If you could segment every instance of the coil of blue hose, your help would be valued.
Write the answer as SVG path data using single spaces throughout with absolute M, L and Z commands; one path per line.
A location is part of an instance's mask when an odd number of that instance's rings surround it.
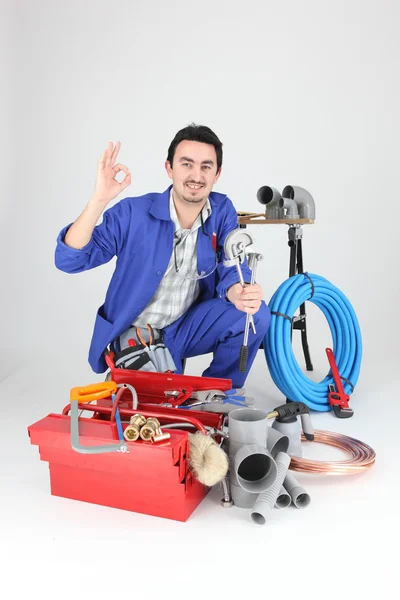
M 328 374 L 321 382 L 315 382 L 309 379 L 300 369 L 293 352 L 291 339 L 292 319 L 299 306 L 308 300 L 320 308 L 326 318 L 330 328 L 333 345 L 332 349 L 345 392 L 351 395 L 359 376 L 362 354 L 362 340 L 358 321 L 353 308 L 343 293 L 326 279 L 316 274 L 304 273 L 289 278 L 281 284 L 270 300 L 271 322 L 264 339 L 264 352 L 271 376 L 278 389 L 289 399 L 293 401 L 304 402 L 309 408 L 317 411 L 326 412 L 331 410 L 328 397 L 328 384 L 335 384 L 328 363 Z

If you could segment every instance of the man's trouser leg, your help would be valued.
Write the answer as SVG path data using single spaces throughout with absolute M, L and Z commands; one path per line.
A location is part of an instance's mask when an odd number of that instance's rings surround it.
M 257 334 L 249 330 L 248 343 L 248 356 L 246 373 L 239 373 L 240 349 L 243 343 L 246 313 L 237 310 L 233 304 L 221 299 L 213 299 L 201 303 L 192 307 L 178 320 L 164 329 L 164 343 L 170 351 L 178 369 L 177 373 L 182 373 L 181 367 L 182 359 L 206 354 L 212 352 L 214 356 L 209 368 L 204 371 L 202 376 L 231 379 L 233 388 L 239 388 L 243 386 L 261 343 L 270 324 L 270 312 L 264 301 L 257 313 L 253 316 Z

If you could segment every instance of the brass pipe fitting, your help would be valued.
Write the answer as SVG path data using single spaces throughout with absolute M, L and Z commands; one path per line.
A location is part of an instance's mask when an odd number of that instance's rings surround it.
M 130 424 L 128 425 L 124 431 L 124 436 L 127 441 L 136 441 L 140 435 L 141 427 L 146 424 L 146 419 L 142 414 L 137 414 L 132 416 L 130 420 Z
M 170 433 L 162 432 L 160 428 L 158 433 L 153 437 L 151 438 L 151 442 L 154 443 L 160 442 L 165 440 L 170 439 Z
M 151 418 L 147 419 L 146 423 L 141 427 L 140 432 L 140 436 L 142 440 L 147 441 L 151 441 L 156 435 L 160 435 L 162 433 L 160 427 L 160 423 L 157 418 Z

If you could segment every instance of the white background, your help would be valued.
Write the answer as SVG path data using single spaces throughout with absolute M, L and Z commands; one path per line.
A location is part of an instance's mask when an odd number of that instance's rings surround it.
M 10 575 L 29 573 L 29 591 L 75 593 L 77 598 L 136 592 L 142 575 L 155 585 L 150 595 L 264 594 L 341 597 L 395 597 L 384 589 L 394 582 L 398 551 L 387 547 L 399 534 L 398 490 L 398 353 L 400 284 L 398 262 L 399 68 L 399 3 L 394 0 L 215 1 L 84 1 L 18 0 L 1 3 L 2 131 L 1 253 L 2 257 L 1 330 L 1 505 L 3 564 Z M 315 429 L 337 430 L 367 442 L 377 451 L 377 462 L 367 474 L 337 478 L 300 477 L 313 498 L 308 510 L 277 511 L 273 523 L 257 528 L 243 509 L 224 510 L 219 506 L 220 490 L 214 488 L 186 524 L 51 497 L 47 464 L 40 461 L 37 447 L 30 446 L 26 427 L 51 412 L 60 412 L 68 401 L 70 388 L 103 379 L 89 369 L 87 356 L 96 310 L 102 303 L 115 263 L 73 277 L 54 269 L 55 243 L 59 230 L 78 216 L 93 192 L 97 161 L 109 141 L 122 143 L 119 160 L 132 170 L 132 183 L 123 196 L 164 190 L 170 183 L 163 168 L 168 146 L 177 131 L 193 121 L 213 128 L 224 144 L 224 171 L 215 189 L 228 194 L 238 211 L 262 212 L 255 195 L 260 186 L 300 185 L 310 191 L 316 203 L 316 223 L 303 227 L 304 267 L 308 272 L 322 275 L 343 291 L 357 314 L 363 338 L 363 359 L 359 381 L 351 401 L 356 415 L 346 422 L 321 412 L 312 416 Z M 267 301 L 288 275 L 289 251 L 285 224 L 249 228 L 264 259 L 258 277 Z M 317 381 L 328 371 L 325 349 L 332 341 L 324 315 L 310 305 L 308 318 L 309 340 Z M 245 385 L 261 406 L 271 408 L 284 400 L 271 379 L 261 350 Z M 188 361 L 187 374 L 202 373 L 210 356 Z M 336 453 L 322 449 L 310 451 L 314 457 L 335 458 Z M 295 352 L 302 365 L 300 345 L 294 340 Z

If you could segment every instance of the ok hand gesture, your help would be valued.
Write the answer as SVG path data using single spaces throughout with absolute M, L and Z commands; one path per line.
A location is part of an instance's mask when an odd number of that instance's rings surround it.
M 97 201 L 104 207 L 128 186 L 131 182 L 131 175 L 129 169 L 125 166 L 116 162 L 121 145 L 119 141 L 114 145 L 111 141 L 98 162 L 97 176 L 94 195 Z M 122 170 L 125 174 L 124 178 L 120 183 L 114 178 Z

